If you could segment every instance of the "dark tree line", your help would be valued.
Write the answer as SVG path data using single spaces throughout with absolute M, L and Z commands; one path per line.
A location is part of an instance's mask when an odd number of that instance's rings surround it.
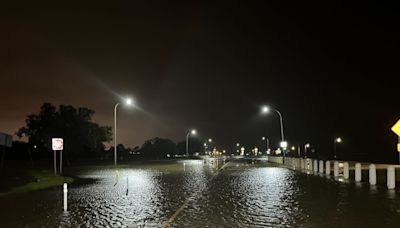
M 61 105 L 57 108 L 49 103 L 43 103 L 38 114 L 32 114 L 27 116 L 25 127 L 20 128 L 17 134 L 20 137 L 26 136 L 29 140 L 29 147 L 32 148 L 41 153 L 36 154 L 37 156 L 46 157 L 51 156 L 51 139 L 54 138 L 59 137 L 64 139 L 64 150 L 67 161 L 73 160 L 77 158 L 101 156 L 101 155 L 104 150 L 104 143 L 111 141 L 111 127 L 98 125 L 92 121 L 92 116 L 94 115 L 94 111 L 87 108 L 79 108 L 77 109 L 69 105 Z
M 106 151 L 104 144 L 112 140 L 112 136 L 111 127 L 105 126 L 101 126 L 91 120 L 95 112 L 87 108 L 78 108 L 68 105 L 60 105 L 58 108 L 49 103 L 43 103 L 38 114 L 29 114 L 25 120 L 26 124 L 16 133 L 20 137 L 28 137 L 28 152 L 30 157 L 41 158 L 49 158 L 53 156 L 52 152 L 51 143 L 52 138 L 64 138 L 64 156 L 68 162 L 82 158 L 102 158 L 109 159 L 113 158 L 114 152 L 113 146 Z M 176 155 L 186 155 L 186 141 L 182 141 L 177 144 L 171 140 L 156 137 L 145 141 L 142 146 L 133 148 L 126 148 L 121 143 L 117 147 L 117 152 L 120 159 L 136 158 L 149 159 L 165 159 L 174 157 Z M 196 137 L 189 139 L 189 155 L 193 155 L 197 152 L 203 152 L 202 144 Z

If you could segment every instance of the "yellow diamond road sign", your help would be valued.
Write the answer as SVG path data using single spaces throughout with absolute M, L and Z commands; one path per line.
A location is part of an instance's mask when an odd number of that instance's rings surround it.
M 400 120 L 398 121 L 397 122 L 391 129 L 392 131 L 400 137 Z

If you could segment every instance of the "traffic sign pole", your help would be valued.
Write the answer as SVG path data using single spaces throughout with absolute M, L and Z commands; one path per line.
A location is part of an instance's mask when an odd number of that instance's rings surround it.
M 56 152 L 54 149 L 54 157 L 53 155 L 54 159 L 54 175 L 57 175 L 56 159 Z
M 400 163 L 400 135 L 398 138 L 397 151 L 398 149 L 399 159 L 399 165 Z
M 62 152 L 63 152 L 61 149 L 60 154 L 60 175 L 62 175 L 62 160 L 63 162 L 62 158 L 63 160 Z

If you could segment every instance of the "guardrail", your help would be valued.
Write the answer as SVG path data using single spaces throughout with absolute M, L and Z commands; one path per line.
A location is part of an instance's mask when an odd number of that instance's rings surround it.
M 362 182 L 362 170 L 368 170 L 369 182 L 370 185 L 373 186 L 377 184 L 378 177 L 377 174 L 377 165 L 379 170 L 386 169 L 386 184 L 388 189 L 395 189 L 396 184 L 395 165 L 375 164 L 364 164 L 364 168 L 360 162 L 354 162 L 331 160 L 319 160 L 310 158 L 306 158 L 286 157 L 283 161 L 283 157 L 277 156 L 267 156 L 268 161 L 273 163 L 282 164 L 296 170 L 302 171 L 310 174 L 331 176 L 331 171 L 333 167 L 333 177 L 336 179 L 342 178 L 344 180 L 349 180 L 350 176 L 350 170 L 354 170 L 354 182 Z M 366 165 L 368 165 L 367 169 Z

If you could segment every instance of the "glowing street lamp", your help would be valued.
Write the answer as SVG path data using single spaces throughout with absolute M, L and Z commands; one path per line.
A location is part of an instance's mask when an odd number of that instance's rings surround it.
M 281 143 L 280 143 L 283 150 L 283 163 L 285 160 L 285 151 L 284 151 L 287 146 L 287 143 L 284 138 L 283 122 L 283 118 L 281 112 L 278 110 L 274 108 L 272 109 L 278 114 L 280 119 L 281 137 Z M 266 114 L 270 112 L 271 108 L 268 106 L 264 105 L 261 109 L 261 113 L 264 114 Z
M 186 156 L 189 157 L 189 136 L 192 135 L 196 135 L 196 131 L 197 130 L 193 129 L 189 131 L 188 132 L 186 136 Z
M 114 107 L 114 164 L 116 167 L 117 163 L 117 107 L 118 107 L 120 103 L 116 103 Z M 129 106 L 133 105 L 133 102 L 131 98 L 126 98 L 124 102 L 127 106 Z
M 208 142 L 211 143 L 212 141 L 211 137 L 210 139 L 209 137 Z
M 269 148 L 269 138 L 267 138 L 263 136 L 262 139 L 262 140 L 266 142 L 266 150 L 270 149 Z
M 336 160 L 337 154 L 336 149 L 337 151 L 337 146 L 335 145 L 340 144 L 343 142 L 341 137 L 338 137 L 334 139 L 334 157 Z
M 307 142 L 304 146 L 304 155 L 307 159 L 307 148 L 310 148 L 310 144 L 308 143 Z

